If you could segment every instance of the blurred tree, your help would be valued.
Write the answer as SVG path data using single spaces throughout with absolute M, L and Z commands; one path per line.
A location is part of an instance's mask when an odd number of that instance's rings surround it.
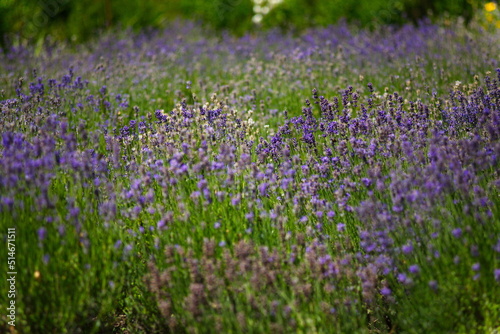
M 214 0 L 210 1 L 200 0 L 182 0 L 184 1 L 179 1 L 182 15 L 185 18 L 192 18 L 208 24 L 220 30 L 220 29 L 231 30 L 236 33 L 241 34 L 252 28 L 253 4 L 252 0 Z
M 219 30 L 229 30 L 240 35 L 254 28 L 252 21 L 254 2 L 249 0 L 86 0 L 0 0 L 0 41 L 4 46 L 13 42 L 40 41 L 49 34 L 58 40 L 68 40 L 79 42 L 93 37 L 97 31 L 115 26 L 128 27 L 139 29 L 146 27 L 161 27 L 166 22 L 177 18 L 192 19 L 202 22 Z M 319 25 L 323 26 L 336 23 L 342 18 L 365 27 L 375 27 L 381 24 L 401 24 L 408 20 L 416 23 L 425 16 L 462 16 L 468 20 L 472 17 L 475 8 L 479 8 L 484 4 L 485 0 L 314 0 L 285 0 L 265 15 L 260 26 L 264 28 L 280 27 L 284 29 L 295 28 L 299 30 L 309 27 Z
M 408 18 L 415 23 L 427 16 L 432 17 L 445 15 L 454 16 L 462 16 L 468 23 L 473 15 L 473 3 L 469 0 L 406 0 L 404 3 L 404 11 Z
M 311 0 L 285 0 L 273 9 L 262 21 L 264 27 L 278 26 L 282 28 L 288 28 L 293 27 L 301 29 L 312 26 L 333 24 L 342 18 L 365 27 L 372 27 L 382 24 L 403 24 L 409 20 L 416 23 L 425 17 L 437 18 L 444 15 L 453 17 L 462 16 L 468 21 L 472 18 L 474 11 L 473 1 L 477 2 L 481 0 L 373 0 L 369 1 L 351 0 L 325 0 L 321 1 Z

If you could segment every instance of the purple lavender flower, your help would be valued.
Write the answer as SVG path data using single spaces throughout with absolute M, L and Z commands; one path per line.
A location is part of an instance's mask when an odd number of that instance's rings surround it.
M 338 223 L 337 226 L 337 230 L 338 232 L 342 232 L 345 231 L 345 224 L 341 223 Z
M 500 282 L 500 269 L 495 269 L 494 272 L 494 277 L 497 282 Z
M 380 291 L 381 295 L 386 296 L 387 296 L 391 295 L 392 291 L 387 287 L 383 287 Z
M 453 230 L 451 231 L 453 232 L 451 232 L 454 237 L 456 238 L 460 238 L 460 237 L 462 234 L 462 230 L 461 228 L 457 228 Z
M 478 271 L 480 270 L 480 263 L 474 263 L 472 266 L 472 270 L 477 272 Z
M 231 199 L 231 204 L 234 206 L 240 205 L 239 204 L 241 200 L 241 197 L 238 195 L 234 196 Z
M 430 280 L 428 284 L 431 289 L 435 291 L 437 291 L 438 287 L 438 285 L 437 281 L 433 280 Z
M 267 193 L 268 183 L 264 182 L 265 183 L 260 184 L 258 187 L 259 192 L 261 196 L 267 196 Z
M 134 206 L 132 209 L 132 212 L 136 218 L 139 215 L 142 210 L 141 206 L 137 205 L 138 206 Z
M 124 248 L 124 254 L 129 254 L 132 250 L 133 249 L 133 245 L 129 244 L 127 244 Z
M 495 252 L 500 253 L 500 240 L 499 238 L 496 244 L 493 248 L 495 251 Z
M 418 265 L 414 264 L 409 267 L 409 272 L 413 274 L 418 274 L 420 271 L 420 267 Z
M 372 183 L 371 179 L 367 178 L 362 178 L 362 180 L 361 180 L 365 186 L 366 187 L 370 187 Z
M 65 226 L 61 224 L 61 225 L 58 226 L 58 232 L 60 236 L 63 236 L 65 233 Z
M 408 278 L 406 274 L 402 273 L 399 273 L 397 276 L 397 280 L 402 283 L 404 284 L 408 282 Z
M 413 250 L 413 246 L 410 242 L 410 244 L 407 244 L 402 246 L 402 250 L 404 254 L 410 254 Z
M 72 207 L 70 210 L 70 217 L 74 217 L 74 218 L 78 217 L 79 213 L 80 213 L 80 209 L 77 207 Z
M 39 228 L 37 232 L 39 241 L 43 241 L 46 237 L 47 235 L 47 231 L 44 227 L 40 227 L 42 228 Z
M 479 255 L 479 247 L 476 245 L 471 245 L 470 250 L 472 256 L 474 257 L 478 257 Z
M 197 187 L 201 190 L 205 189 L 206 187 L 207 189 L 208 183 L 205 179 L 203 179 L 201 180 L 197 183 Z
M 157 227 L 160 231 L 161 230 L 165 228 L 166 228 L 167 224 L 167 223 L 165 219 L 161 219 L 159 222 L 158 220 Z
M 10 209 L 12 209 L 14 205 L 14 202 L 12 198 L 8 197 L 1 197 L 1 201 L 3 205 L 4 205 Z M 500 246 L 500 243 L 499 244 Z

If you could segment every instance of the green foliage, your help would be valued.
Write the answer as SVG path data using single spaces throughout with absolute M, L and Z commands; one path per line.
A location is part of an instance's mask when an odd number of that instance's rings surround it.
M 240 34 L 251 28 L 252 24 L 251 20 L 253 4 L 251 0 L 217 0 L 213 1 L 195 0 L 190 1 L 181 1 L 181 14 L 185 17 L 191 17 L 200 20 L 218 29 L 228 29 Z
M 42 0 L 38 1 L 22 0 L 1 0 L 0 5 L 0 36 L 6 36 L 8 44 L 13 41 L 39 41 L 50 35 L 59 40 L 70 40 L 77 42 L 94 37 L 102 30 L 112 26 L 131 27 L 137 29 L 147 27 L 162 27 L 166 21 L 171 21 L 177 18 L 192 19 L 200 21 L 218 30 L 228 30 L 240 35 L 257 27 L 252 23 L 253 5 L 252 0 L 173 0 L 169 1 L 147 0 L 128 0 L 124 1 L 110 0 Z M 476 0 L 441 0 L 437 1 L 395 0 L 378 0 L 370 1 L 348 0 L 330 0 L 326 1 L 310 0 L 285 0 L 264 17 L 262 26 L 266 28 L 278 27 L 303 29 L 312 26 L 333 24 L 343 19 L 368 27 L 376 27 L 381 24 L 401 24 L 408 21 L 416 22 L 429 14 L 434 17 L 446 15 L 455 17 L 460 15 L 469 20 L 481 2 Z M 0 43 L 6 43 L 1 37 Z
M 48 0 L 34 1 L 24 0 L 16 1 L 2 0 L 0 4 L 0 36 L 6 35 L 8 41 L 38 41 L 50 35 L 59 40 L 70 40 L 77 42 L 94 37 L 103 29 L 113 26 L 131 27 L 137 29 L 148 27 L 162 27 L 166 21 L 171 21 L 177 18 L 186 18 L 198 20 L 218 29 L 227 29 L 239 34 L 243 33 L 252 27 L 252 0 L 219 0 L 215 1 L 189 0 L 160 1 L 156 0 L 129 0 L 125 1 L 109 0 L 102 1 L 96 0 Z
M 285 0 L 271 11 L 269 15 L 265 16 L 263 23 L 266 27 L 278 26 L 284 28 L 303 28 L 320 25 L 324 26 L 335 23 L 341 19 L 346 19 L 362 26 L 374 28 L 382 24 L 400 24 L 410 21 L 417 22 L 426 16 L 437 17 L 447 15 L 455 17 L 460 16 L 470 20 L 473 13 L 473 1 L 463 0 L 418 1 L 414 0 L 376 0 L 372 1 L 344 0 L 313 1 L 307 0 Z

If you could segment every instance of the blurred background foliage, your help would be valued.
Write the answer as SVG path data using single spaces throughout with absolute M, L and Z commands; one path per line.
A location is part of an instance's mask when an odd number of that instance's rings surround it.
M 365 27 L 375 28 L 382 24 L 403 24 L 409 22 L 417 23 L 425 17 L 437 18 L 444 17 L 463 17 L 467 22 L 471 19 L 476 6 L 471 0 L 376 0 L 372 1 L 338 0 L 323 1 L 319 0 L 286 0 L 275 7 L 267 15 L 263 16 L 262 24 L 267 27 L 278 26 L 285 28 L 291 28 L 296 27 L 300 29 L 318 25 L 322 26 L 334 23 L 344 18 L 349 22 Z
M 80 42 L 88 39 L 105 29 L 112 27 L 131 27 L 137 29 L 148 27 L 161 27 L 167 22 L 180 18 L 199 21 L 219 31 L 228 30 L 239 35 L 261 28 L 279 28 L 299 30 L 312 26 L 333 24 L 342 19 L 362 27 L 375 28 L 382 24 L 402 24 L 408 22 L 416 22 L 427 16 L 433 19 L 462 17 L 467 21 L 473 17 L 475 10 L 482 7 L 486 1 L 476 0 L 296 0 L 116 0 L 0 0 L 0 34 L 4 45 L 21 41 L 26 42 L 41 41 L 49 35 L 56 40 L 65 40 Z

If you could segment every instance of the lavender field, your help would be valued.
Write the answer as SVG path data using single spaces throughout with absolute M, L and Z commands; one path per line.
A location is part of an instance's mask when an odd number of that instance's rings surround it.
M 8 282 L 2 278 L 0 333 L 498 333 L 500 323 L 500 34 L 474 26 L 422 24 L 368 31 L 341 24 L 327 28 L 316 28 L 296 35 L 273 31 L 246 35 L 240 38 L 214 33 L 189 22 L 177 22 L 163 31 L 112 31 L 77 47 L 52 42 L 36 46 L 13 46 L 0 53 L 0 222 L 3 244 L 0 259 L 2 273 L 7 272 L 7 229 L 15 228 L 16 311 L 14 327 L 6 315 Z

